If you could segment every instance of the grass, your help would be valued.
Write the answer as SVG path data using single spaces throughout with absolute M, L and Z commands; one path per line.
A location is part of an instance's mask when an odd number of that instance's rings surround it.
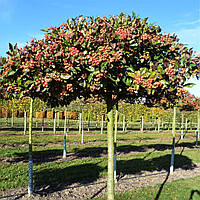
M 200 185 L 200 175 L 196 177 L 187 179 L 182 179 L 168 183 L 165 184 L 161 194 L 159 196 L 159 191 L 161 187 L 161 184 L 156 185 L 152 187 L 153 186 L 150 186 L 138 189 L 133 190 L 129 192 L 120 193 L 116 194 L 115 199 L 118 200 L 152 200 L 158 198 L 161 200 L 191 200 L 189 199 L 195 200 L 199 200 L 200 198 L 200 189 L 199 191 Z M 100 198 L 95 198 L 95 200 L 105 200 L 106 198 L 107 197 L 104 197 Z
M 88 183 L 101 177 L 107 177 L 107 159 L 106 155 L 107 151 L 106 134 L 100 135 L 85 135 L 84 139 L 87 142 L 101 141 L 103 143 L 89 144 L 91 143 L 80 144 L 81 139 L 81 135 L 70 135 L 66 138 L 68 142 L 67 147 L 67 153 L 74 153 L 77 159 L 69 161 L 57 161 L 57 156 L 62 157 L 63 145 L 63 136 L 50 134 L 48 135 L 34 135 L 37 132 L 33 132 L 33 145 L 34 157 L 38 162 L 34 162 L 34 185 L 38 188 L 48 185 L 54 186 L 58 185 L 78 182 L 83 183 Z M 160 171 L 169 169 L 172 139 L 171 134 L 166 132 L 165 134 L 147 133 L 149 134 L 118 134 L 117 152 L 124 153 L 117 157 L 117 175 L 130 174 L 137 175 L 144 171 L 148 171 L 152 172 L 156 170 Z M 21 146 L 28 143 L 28 136 L 16 136 L 11 135 L 5 136 L 1 135 L 0 144 L 5 144 L 10 145 L 0 149 L 0 158 L 5 157 L 13 157 L 26 162 L 20 163 L 0 164 L 0 190 L 5 189 L 21 187 L 27 187 L 28 179 L 28 165 L 27 161 L 28 157 L 28 145 Z M 193 142 L 191 139 L 192 134 L 188 133 L 183 141 L 180 140 L 176 147 L 182 147 L 175 151 L 175 168 L 181 168 L 185 165 L 192 169 L 195 163 L 200 163 L 200 149 L 193 147 L 195 139 L 195 134 Z M 187 187 L 186 180 L 180 180 L 177 182 L 166 184 L 161 194 L 160 199 L 186 199 L 194 192 L 193 199 L 198 199 L 199 197 L 197 190 L 199 186 L 199 176 L 189 180 L 192 184 Z M 135 190 L 131 192 L 117 194 L 116 199 L 154 199 L 159 190 L 160 185 L 156 185 L 158 186 Z M 77 142 L 76 144 L 72 143 L 69 146 L 69 142 Z M 179 137 L 177 133 L 177 142 Z M 43 144 L 52 144 L 46 146 Z M 45 159 L 47 162 L 41 162 Z M 0 131 L 1 134 L 5 131 Z M 105 157 L 101 156 L 104 153 Z
M 75 181 L 83 182 L 87 181 L 88 177 L 94 180 L 100 177 L 106 177 L 107 173 L 107 157 L 90 157 L 85 158 L 79 157 L 80 159 L 76 160 L 60 162 L 55 161 L 40 163 L 34 163 L 34 180 L 36 186 L 60 184 L 66 184 L 66 182 L 77 182 Z M 157 152 L 148 153 L 150 152 L 139 153 L 127 156 L 118 156 L 117 169 L 117 174 L 139 174 L 143 171 L 166 170 L 166 172 L 169 168 L 170 158 L 170 151 L 161 151 Z M 0 189 L 4 189 L 27 186 L 27 171 L 28 167 L 27 163 L 19 164 L 8 164 L 0 165 L 1 180 L 0 183 Z M 195 149 L 191 150 L 185 150 L 181 156 L 180 151 L 176 151 L 175 160 L 175 168 L 182 168 L 182 166 L 186 165 L 190 168 L 194 167 L 193 163 L 200 162 L 199 153 L 199 149 Z M 53 150 L 50 155 L 56 155 L 56 150 Z M 22 153 L 23 159 L 27 158 L 27 154 Z M 42 157 L 42 153 L 39 151 L 38 155 Z M 47 158 L 48 154 L 44 157 Z M 63 151 L 59 151 L 60 153 Z

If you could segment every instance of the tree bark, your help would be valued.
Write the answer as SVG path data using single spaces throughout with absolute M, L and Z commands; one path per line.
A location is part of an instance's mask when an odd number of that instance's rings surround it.
M 53 131 L 55 135 L 56 133 L 56 111 L 54 111 L 54 122 Z
M 33 100 L 31 97 L 30 106 L 29 121 L 29 169 L 28 173 L 29 177 L 28 186 L 28 194 L 30 197 L 33 193 L 33 166 L 32 151 L 32 126 L 33 110 Z
M 141 132 L 145 131 L 144 130 L 144 117 L 142 115 L 141 120 Z
M 82 121 L 82 113 L 80 113 L 79 116 L 79 134 L 81 134 L 81 127 L 82 125 L 81 126 L 82 122 L 81 119 Z
M 158 119 L 158 134 L 160 132 L 161 120 L 159 116 Z
M 182 112 L 181 117 L 181 141 L 183 139 L 183 135 L 184 123 L 184 116 Z
M 114 151 L 115 149 L 114 154 L 114 179 L 116 183 L 117 181 L 117 177 L 116 179 L 117 172 L 116 174 L 117 162 L 117 154 L 116 150 L 117 144 L 117 134 L 118 120 L 118 104 L 116 104 L 115 120 L 114 126 L 115 125 L 114 140 Z
M 123 115 L 123 132 L 125 132 L 125 115 Z
M 83 145 L 84 141 L 84 123 L 83 114 L 82 112 L 82 117 L 81 122 L 82 120 L 81 133 L 81 142 Z
M 113 127 L 114 123 L 113 116 L 113 108 L 114 106 L 112 102 L 112 99 L 110 99 L 110 102 L 108 99 L 107 104 L 107 121 L 108 119 L 107 126 L 107 133 L 108 151 L 108 170 L 107 187 L 107 199 L 110 200 L 114 200 L 114 148 L 114 132 Z
M 200 110 L 199 108 L 197 115 L 198 120 L 197 118 L 198 122 L 197 120 L 197 127 L 196 140 L 196 146 L 198 146 L 198 142 L 200 131 Z
M 173 119 L 172 130 L 172 137 L 173 135 L 172 148 L 171 160 L 170 169 L 170 173 L 173 173 L 174 169 L 174 164 L 175 150 L 175 137 L 176 123 L 176 111 L 177 107 L 175 105 L 174 107 Z
M 90 111 L 88 111 L 88 133 L 90 130 Z
M 14 126 L 14 109 L 12 109 L 12 113 L 11 124 L 12 129 Z
M 66 158 L 66 143 L 67 133 L 66 129 L 67 121 L 67 111 L 65 107 L 65 114 L 64 127 L 64 147 L 63 154 L 63 158 Z
M 26 135 L 27 125 L 27 113 L 25 109 L 24 114 L 24 135 Z

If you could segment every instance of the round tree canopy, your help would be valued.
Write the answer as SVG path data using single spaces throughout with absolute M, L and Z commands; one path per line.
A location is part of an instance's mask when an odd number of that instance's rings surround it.
M 23 48 L 19 49 L 10 46 L 9 56 L 5 65 L 3 65 L 2 78 L 2 84 L 6 88 L 7 92 L 13 95 L 21 95 L 34 97 L 38 97 L 47 102 L 53 105 L 65 105 L 70 103 L 74 99 L 83 97 L 86 99 L 93 98 L 116 102 L 122 99 L 128 99 L 134 101 L 140 99 L 150 104 L 158 102 L 164 99 L 173 103 L 178 98 L 177 94 L 181 93 L 187 79 L 193 75 L 198 76 L 200 61 L 200 56 L 180 43 L 175 35 L 162 33 L 160 27 L 149 23 L 147 18 L 141 19 L 134 14 L 130 17 L 123 14 L 119 16 L 99 17 L 85 17 L 81 16 L 73 19 L 69 19 L 64 23 L 57 27 L 51 27 L 45 30 L 45 38 L 41 40 L 33 40 Z

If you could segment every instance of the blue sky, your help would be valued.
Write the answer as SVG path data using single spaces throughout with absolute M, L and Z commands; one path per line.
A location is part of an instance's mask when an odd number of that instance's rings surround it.
M 18 43 L 18 46 L 23 46 L 33 38 L 41 39 L 44 33 L 39 29 L 45 29 L 51 26 L 59 25 L 64 22 L 69 18 L 76 17 L 80 15 L 89 16 L 100 16 L 117 15 L 122 12 L 131 15 L 132 11 L 133 11 L 142 18 L 149 17 L 149 22 L 157 24 L 161 26 L 163 32 L 168 33 L 176 33 L 181 42 L 191 47 L 199 53 L 200 53 L 200 0 L 121 0 L 74 0 L 76 1 L 70 0 L 0 0 L 0 52 L 0 56 L 6 56 L 6 52 L 8 49 L 8 43 Z M 198 85 L 189 91 L 200 97 L 200 80 L 195 81 Z

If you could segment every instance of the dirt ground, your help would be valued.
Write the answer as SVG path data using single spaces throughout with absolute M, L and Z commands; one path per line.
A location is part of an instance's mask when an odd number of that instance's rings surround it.
M 35 187 L 35 192 L 33 196 L 29 197 L 27 193 L 27 188 L 13 189 L 2 191 L 0 191 L 0 199 L 13 200 L 61 200 L 77 200 L 92 199 L 99 196 L 106 195 L 106 178 L 99 178 L 99 179 L 89 184 L 84 184 L 76 183 L 71 185 L 67 184 L 67 187 L 63 186 L 59 186 L 55 188 L 48 186 L 44 188 L 40 188 L 38 191 Z M 164 184 L 171 181 L 183 178 L 189 178 L 194 177 L 200 175 L 200 164 L 194 164 L 193 168 L 188 169 L 187 166 L 177 169 L 171 174 L 163 170 L 161 171 L 156 171 L 150 172 L 144 171 L 137 175 L 128 175 L 116 177 L 119 179 L 115 185 L 115 192 L 123 192 L 142 187 L 147 186 L 151 186 L 157 184 Z

